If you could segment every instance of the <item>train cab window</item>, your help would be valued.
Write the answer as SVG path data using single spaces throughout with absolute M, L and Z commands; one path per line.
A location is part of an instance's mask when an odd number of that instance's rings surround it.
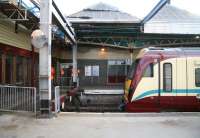
M 195 71 L 195 83 L 196 87 L 200 87 L 200 68 L 196 68 Z
M 128 80 L 129 79 L 132 79 L 134 75 L 136 69 L 139 62 L 139 59 L 138 59 L 134 61 L 129 69 L 129 71 L 127 75 Z
M 143 74 L 143 77 L 153 77 L 153 63 L 152 63 L 148 65 L 145 70 Z
M 173 91 L 172 90 L 172 64 L 170 63 L 165 63 L 163 66 L 163 90 L 169 92 Z

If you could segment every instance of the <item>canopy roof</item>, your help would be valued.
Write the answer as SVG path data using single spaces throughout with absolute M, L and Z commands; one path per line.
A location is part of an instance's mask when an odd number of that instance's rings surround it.
M 119 8 L 114 7 L 104 3 L 99 3 L 92 6 L 82 10 L 69 16 L 68 15 L 68 19 L 72 22 L 86 22 L 103 23 L 139 23 L 140 21 L 140 19 L 127 13 L 122 12 L 117 9 Z
M 122 12 L 115 7 L 102 3 L 97 4 L 82 10 L 82 11 L 72 14 L 68 18 L 72 23 L 72 25 L 75 30 L 78 44 L 94 45 L 103 46 L 110 46 L 118 48 L 126 48 L 130 49 L 134 47 L 163 46 L 178 46 L 199 44 L 199 39 L 195 39 L 196 35 L 171 34 L 149 34 L 143 33 L 142 29 L 144 21 L 148 22 L 152 20 L 156 21 L 163 21 L 166 19 L 170 19 L 173 21 L 177 21 L 177 19 L 182 20 L 190 19 L 199 21 L 197 17 L 183 10 L 174 7 L 169 5 L 170 0 L 161 0 L 149 14 L 145 19 L 141 20 L 136 17 L 131 15 L 127 13 Z M 179 15 L 181 17 L 175 17 Z
M 187 22 L 194 23 L 200 23 L 200 16 L 195 15 L 185 10 L 180 9 L 169 4 L 167 4 L 161 9 L 160 10 L 156 15 L 155 13 L 155 16 L 149 21 L 152 22 L 171 22 L 169 23 L 173 22 L 178 23 L 176 22 L 185 23 L 189 23 Z

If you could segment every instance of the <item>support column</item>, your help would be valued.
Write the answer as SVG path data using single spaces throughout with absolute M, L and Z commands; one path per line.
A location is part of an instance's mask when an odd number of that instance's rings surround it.
M 132 66 L 133 60 L 133 49 L 131 49 L 129 50 L 130 54 L 130 63 Z
M 52 0 L 41 0 L 40 3 L 40 28 L 45 35 L 46 35 L 48 42 L 48 44 L 43 47 L 39 49 L 39 83 L 40 101 L 40 111 L 41 115 L 50 115 L 51 111 L 50 107 L 51 97 L 51 32 L 52 14 Z
M 73 60 L 73 75 L 72 73 L 73 77 L 73 81 L 75 84 L 76 82 L 78 86 L 78 78 L 77 65 L 77 44 L 74 45 L 72 51 L 73 49 L 73 58 L 72 56 Z

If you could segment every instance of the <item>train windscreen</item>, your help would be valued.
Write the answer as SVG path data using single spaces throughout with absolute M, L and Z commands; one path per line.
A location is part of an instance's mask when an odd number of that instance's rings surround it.
M 139 62 L 139 59 L 136 59 L 132 64 L 130 68 L 129 67 L 129 71 L 127 77 L 128 79 L 132 80 L 134 74 L 137 66 Z

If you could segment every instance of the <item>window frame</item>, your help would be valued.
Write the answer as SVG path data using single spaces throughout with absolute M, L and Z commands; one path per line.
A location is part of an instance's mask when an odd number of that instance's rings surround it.
M 196 87 L 200 87 L 200 83 L 197 83 L 196 76 L 197 76 L 196 73 L 197 70 L 200 70 L 200 68 L 195 68 L 195 85 Z
M 153 78 L 154 76 L 154 63 L 149 63 L 145 69 L 144 70 L 142 74 L 142 77 L 147 78 Z M 152 70 L 151 76 L 144 76 L 145 73 L 148 67 L 149 65 L 151 68 L 151 72 Z
M 167 62 L 169 63 L 164 63 L 163 66 L 163 91 L 168 92 L 172 92 L 173 88 L 173 67 L 172 63 L 171 63 Z M 170 77 L 171 81 L 170 79 L 171 83 L 171 89 L 169 90 L 166 89 L 166 80 L 167 78 L 165 76 L 165 69 L 166 71 L 165 66 L 166 65 L 169 64 L 171 68 L 171 79 Z

